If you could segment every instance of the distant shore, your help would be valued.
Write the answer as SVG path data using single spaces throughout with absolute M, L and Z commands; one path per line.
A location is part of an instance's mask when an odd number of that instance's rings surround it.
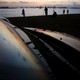
M 18 27 L 28 27 L 39 28 L 48 29 L 53 31 L 57 31 L 67 33 L 77 37 L 80 38 L 80 14 L 69 14 L 67 15 L 57 15 L 56 17 L 52 16 L 39 16 L 25 17 L 20 17 L 8 18 L 12 24 Z
M 74 7 L 76 6 L 70 6 L 72 7 L 68 6 L 49 6 L 46 8 L 56 8 L 67 9 L 67 8 L 70 9 L 80 9 L 80 7 L 78 6 Z M 0 7 L 0 9 L 9 9 L 22 8 L 45 8 L 42 6 L 38 6 L 32 7 L 26 6 L 28 7 L 13 7 L 3 6 L 5 7 Z

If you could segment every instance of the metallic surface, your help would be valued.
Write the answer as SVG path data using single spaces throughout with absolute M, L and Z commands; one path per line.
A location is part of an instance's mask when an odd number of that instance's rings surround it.
M 40 63 L 36 57 L 34 55 L 34 53 L 33 55 L 31 50 L 30 52 L 30 50 L 25 44 L 13 28 L 6 22 L 2 20 L 0 20 L 0 80 L 48 80 L 48 79 L 47 75 L 43 69 L 43 68 L 40 64 Z

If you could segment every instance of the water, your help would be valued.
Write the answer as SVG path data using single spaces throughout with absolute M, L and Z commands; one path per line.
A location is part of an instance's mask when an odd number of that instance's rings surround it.
M 21 15 L 22 12 L 22 9 L 21 8 L 17 8 L 15 9 L 0 9 L 0 17 L 22 17 L 22 13 Z M 28 16 L 34 16 L 45 15 L 44 10 L 44 8 L 39 9 L 41 8 L 24 8 L 25 10 L 25 15 Z M 60 13 L 61 14 L 63 14 L 63 9 L 61 8 L 53 8 L 55 9 L 51 8 L 48 8 L 48 15 L 52 15 L 53 14 L 53 10 L 55 10 L 59 16 Z M 80 14 L 80 9 L 69 9 L 69 14 L 77 14 L 75 13 Z M 64 10 L 66 11 L 67 9 Z M 66 13 L 66 12 L 65 12 L 65 13 Z

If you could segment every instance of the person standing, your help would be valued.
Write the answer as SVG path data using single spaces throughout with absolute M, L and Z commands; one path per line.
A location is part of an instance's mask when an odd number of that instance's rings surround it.
M 26 10 L 22 9 L 22 14 L 24 18 L 25 16 L 25 11 Z
M 63 9 L 63 14 L 65 14 L 65 9 Z
M 46 6 L 44 10 L 45 12 L 46 17 L 48 14 L 48 8 Z
M 67 8 L 67 13 L 68 15 L 69 11 Z

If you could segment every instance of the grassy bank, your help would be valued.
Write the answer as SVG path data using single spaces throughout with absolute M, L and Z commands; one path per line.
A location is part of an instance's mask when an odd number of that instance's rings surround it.
M 34 27 L 39 28 L 50 29 L 50 30 L 63 32 L 76 36 L 80 38 L 80 14 L 73 14 L 69 15 L 59 15 L 55 17 L 51 16 L 40 16 L 26 17 L 25 18 L 21 17 L 7 18 L 9 19 L 11 23 L 18 27 Z

